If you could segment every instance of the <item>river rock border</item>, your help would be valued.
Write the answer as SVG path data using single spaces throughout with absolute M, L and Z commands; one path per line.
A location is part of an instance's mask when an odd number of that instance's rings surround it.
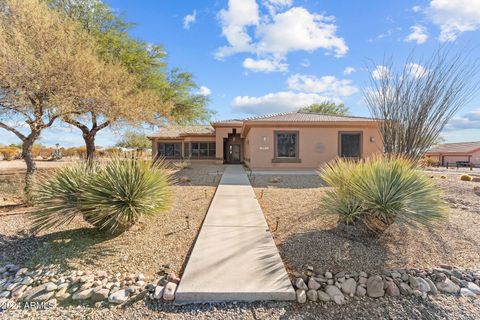
M 334 274 L 329 271 L 322 273 L 314 273 L 313 268 L 308 266 L 306 274 L 297 274 L 294 283 L 298 303 L 304 303 L 308 301 L 332 301 L 340 305 L 344 304 L 350 298 L 367 296 L 373 298 L 388 296 L 394 297 L 402 295 L 412 295 L 426 299 L 430 295 L 441 293 L 446 294 L 454 294 L 469 297 L 480 297 L 480 269 L 459 269 L 447 265 L 443 265 L 438 268 L 428 269 L 402 269 L 384 270 L 383 274 L 368 274 L 364 272 L 341 272 Z
M 166 273 L 153 281 L 147 282 L 144 274 L 122 273 L 110 274 L 104 271 L 91 272 L 75 271 L 60 271 L 54 266 L 38 266 L 33 269 L 23 268 L 13 264 L 7 264 L 0 268 L 0 305 L 3 309 L 21 305 L 21 303 L 41 303 L 51 307 L 58 303 L 77 302 L 88 302 L 97 307 L 112 305 L 122 305 L 127 303 L 141 300 L 147 297 L 169 301 L 174 300 L 176 289 L 180 279 L 172 273 Z

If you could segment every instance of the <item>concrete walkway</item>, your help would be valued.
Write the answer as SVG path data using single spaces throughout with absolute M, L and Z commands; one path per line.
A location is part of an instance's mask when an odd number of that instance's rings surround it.
M 243 167 L 239 165 L 232 165 L 226 167 L 206 217 L 178 288 L 176 295 L 176 303 L 191 303 L 225 301 L 293 300 L 295 299 L 295 293 L 267 225 L 265 218 Z

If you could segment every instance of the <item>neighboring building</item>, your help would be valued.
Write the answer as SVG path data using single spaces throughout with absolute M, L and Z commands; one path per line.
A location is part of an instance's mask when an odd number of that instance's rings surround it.
M 154 156 L 162 156 L 168 159 L 209 160 L 218 163 L 243 163 L 252 169 L 312 169 L 339 156 L 358 158 L 364 158 L 376 153 L 382 152 L 383 148 L 380 135 L 377 129 L 378 122 L 370 118 L 346 116 L 337 116 L 297 112 L 291 112 L 244 119 L 239 119 L 215 122 L 211 125 L 185 126 L 172 126 L 162 127 L 159 132 L 150 136 Z
M 475 142 L 448 143 L 439 145 L 433 148 L 426 153 L 426 156 L 437 161 L 440 165 L 444 166 L 448 163 L 450 164 L 454 164 L 458 162 L 464 162 L 471 163 L 475 165 L 480 165 L 480 140 Z

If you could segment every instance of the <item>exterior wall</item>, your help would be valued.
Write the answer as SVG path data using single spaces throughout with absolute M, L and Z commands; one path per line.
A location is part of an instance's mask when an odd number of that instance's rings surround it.
M 446 155 L 438 154 L 427 154 L 427 158 L 428 157 L 437 161 L 442 165 L 446 165 L 448 161 L 448 163 L 454 163 L 458 161 L 468 161 L 473 164 L 477 166 L 480 166 L 480 149 L 468 154 L 444 154 Z M 442 161 L 442 157 L 443 159 L 443 164 Z
M 333 159 L 339 155 L 339 132 L 362 132 L 362 141 L 361 146 L 363 158 L 382 152 L 383 148 L 380 135 L 376 127 L 349 126 L 349 127 L 330 126 L 288 127 L 252 127 L 247 134 L 245 141 L 245 157 L 251 160 L 245 163 L 252 169 L 316 169 L 320 165 Z M 300 162 L 296 163 L 271 163 L 274 158 L 274 131 L 298 131 L 299 153 Z M 373 138 L 374 142 L 369 141 Z
M 476 166 L 480 166 L 480 149 L 472 153 L 471 160 L 470 158 L 471 163 L 475 164 Z
M 215 128 L 216 138 L 215 136 L 216 144 L 216 162 L 219 164 L 223 163 L 224 151 L 224 147 L 223 142 L 224 144 L 224 139 L 228 138 L 228 134 L 234 133 L 233 132 L 233 128 L 234 130 L 235 128 L 237 133 L 241 134 L 242 127 L 240 126 L 229 126 L 231 127 L 216 126 Z

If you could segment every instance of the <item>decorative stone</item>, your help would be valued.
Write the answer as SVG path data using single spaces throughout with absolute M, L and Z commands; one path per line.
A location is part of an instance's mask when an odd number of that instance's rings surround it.
M 372 276 L 368 278 L 367 285 L 367 295 L 374 298 L 378 297 L 382 297 L 384 294 L 384 285 L 382 277 L 378 276 Z
M 440 292 L 449 293 L 458 293 L 460 290 L 460 286 L 459 286 L 451 281 L 450 279 L 446 278 L 445 281 L 435 283 L 437 288 Z
M 321 290 L 318 290 L 317 293 L 318 299 L 321 301 L 327 302 L 330 301 L 330 296 L 325 292 Z
M 146 278 L 145 278 L 144 274 L 140 273 L 139 275 L 138 273 L 137 280 L 138 281 L 145 281 Z
M 430 290 L 429 292 L 432 294 L 437 294 L 438 292 L 438 290 L 433 282 L 430 278 L 425 278 L 424 280 L 428 283 Z
M 180 278 L 176 276 L 176 275 L 172 273 L 168 273 L 166 279 L 168 282 L 172 282 L 176 284 L 179 284 L 180 280 Z
M 164 291 L 164 287 L 159 285 L 157 286 L 156 286 L 153 297 L 155 299 L 161 299 L 163 296 Z
M 409 279 L 410 287 L 414 290 L 418 290 L 421 292 L 428 292 L 430 291 L 430 287 L 428 283 L 423 278 L 410 276 Z
M 404 295 L 408 295 L 412 294 L 412 290 L 410 286 L 407 283 L 403 282 L 399 284 L 399 289 L 401 294 Z
M 320 289 L 321 285 L 317 281 L 312 278 L 310 278 L 308 282 L 308 289 L 315 290 L 316 290 Z
M 360 297 L 364 297 L 366 294 L 366 290 L 365 288 L 361 286 L 357 286 L 356 291 L 356 295 Z
M 55 297 L 58 301 L 64 301 L 68 300 L 71 296 L 71 294 L 67 292 L 67 288 L 63 288 L 56 292 Z
M 470 290 L 466 288 L 461 288 L 460 291 L 460 295 L 466 297 L 476 297 L 476 294 L 474 293 Z
M 163 295 L 163 299 L 167 301 L 171 301 L 174 300 L 176 288 L 177 288 L 177 284 L 173 282 L 169 282 L 165 287 Z
M 305 303 L 307 298 L 306 295 L 306 291 L 302 289 L 298 289 L 296 290 L 296 294 L 297 302 L 300 303 Z
M 467 286 L 465 287 L 469 290 L 477 295 L 480 295 L 480 286 L 479 286 L 472 282 L 468 282 Z
M 34 296 L 31 300 L 31 301 L 40 302 L 44 302 L 49 300 L 53 297 L 55 293 L 54 291 L 49 291 L 51 292 L 45 292 L 41 294 Z
M 400 291 L 396 284 L 392 281 L 387 281 L 386 290 L 385 290 L 387 295 L 392 296 L 400 296 Z
M 123 303 L 127 301 L 129 297 L 129 293 L 127 290 L 123 289 L 121 289 L 109 295 L 108 300 L 110 303 L 119 304 Z
M 345 299 L 344 296 L 338 287 L 331 285 L 327 285 L 325 290 L 328 295 L 329 295 L 330 299 L 334 301 L 336 304 L 341 305 L 345 303 Z
M 92 296 L 93 292 L 93 289 L 91 288 L 84 290 L 79 290 L 72 296 L 72 300 L 84 300 L 88 299 Z
M 100 287 L 96 287 L 98 288 L 94 288 L 92 292 L 91 299 L 92 302 L 97 302 L 107 300 L 109 296 L 109 289 L 104 288 Z
M 10 297 L 11 292 L 6 290 L 1 292 L 0 293 L 0 299 L 2 298 L 6 298 Z
M 308 290 L 308 288 L 303 279 L 301 278 L 297 278 L 296 282 L 295 284 L 297 289 L 306 290 Z
M 366 277 L 359 277 L 359 283 L 362 284 L 366 284 L 368 280 Z
M 343 293 L 351 296 L 355 295 L 357 283 L 356 282 L 353 278 L 350 278 L 345 281 L 346 282 L 341 283 L 341 288 Z
M 55 291 L 58 287 L 57 285 L 52 282 L 49 282 L 45 284 L 45 291 L 48 292 Z
M 318 297 L 318 294 L 316 290 L 312 289 L 311 289 L 306 292 L 306 293 L 308 300 L 313 301 L 313 302 L 317 301 Z
M 325 271 L 325 278 L 328 279 L 334 278 L 333 277 L 333 276 L 331 272 L 327 271 L 326 273 Z
M 26 292 L 24 299 L 25 301 L 29 301 L 35 297 L 37 295 L 39 295 L 45 292 L 45 284 L 42 285 L 38 286 L 37 286 Z

